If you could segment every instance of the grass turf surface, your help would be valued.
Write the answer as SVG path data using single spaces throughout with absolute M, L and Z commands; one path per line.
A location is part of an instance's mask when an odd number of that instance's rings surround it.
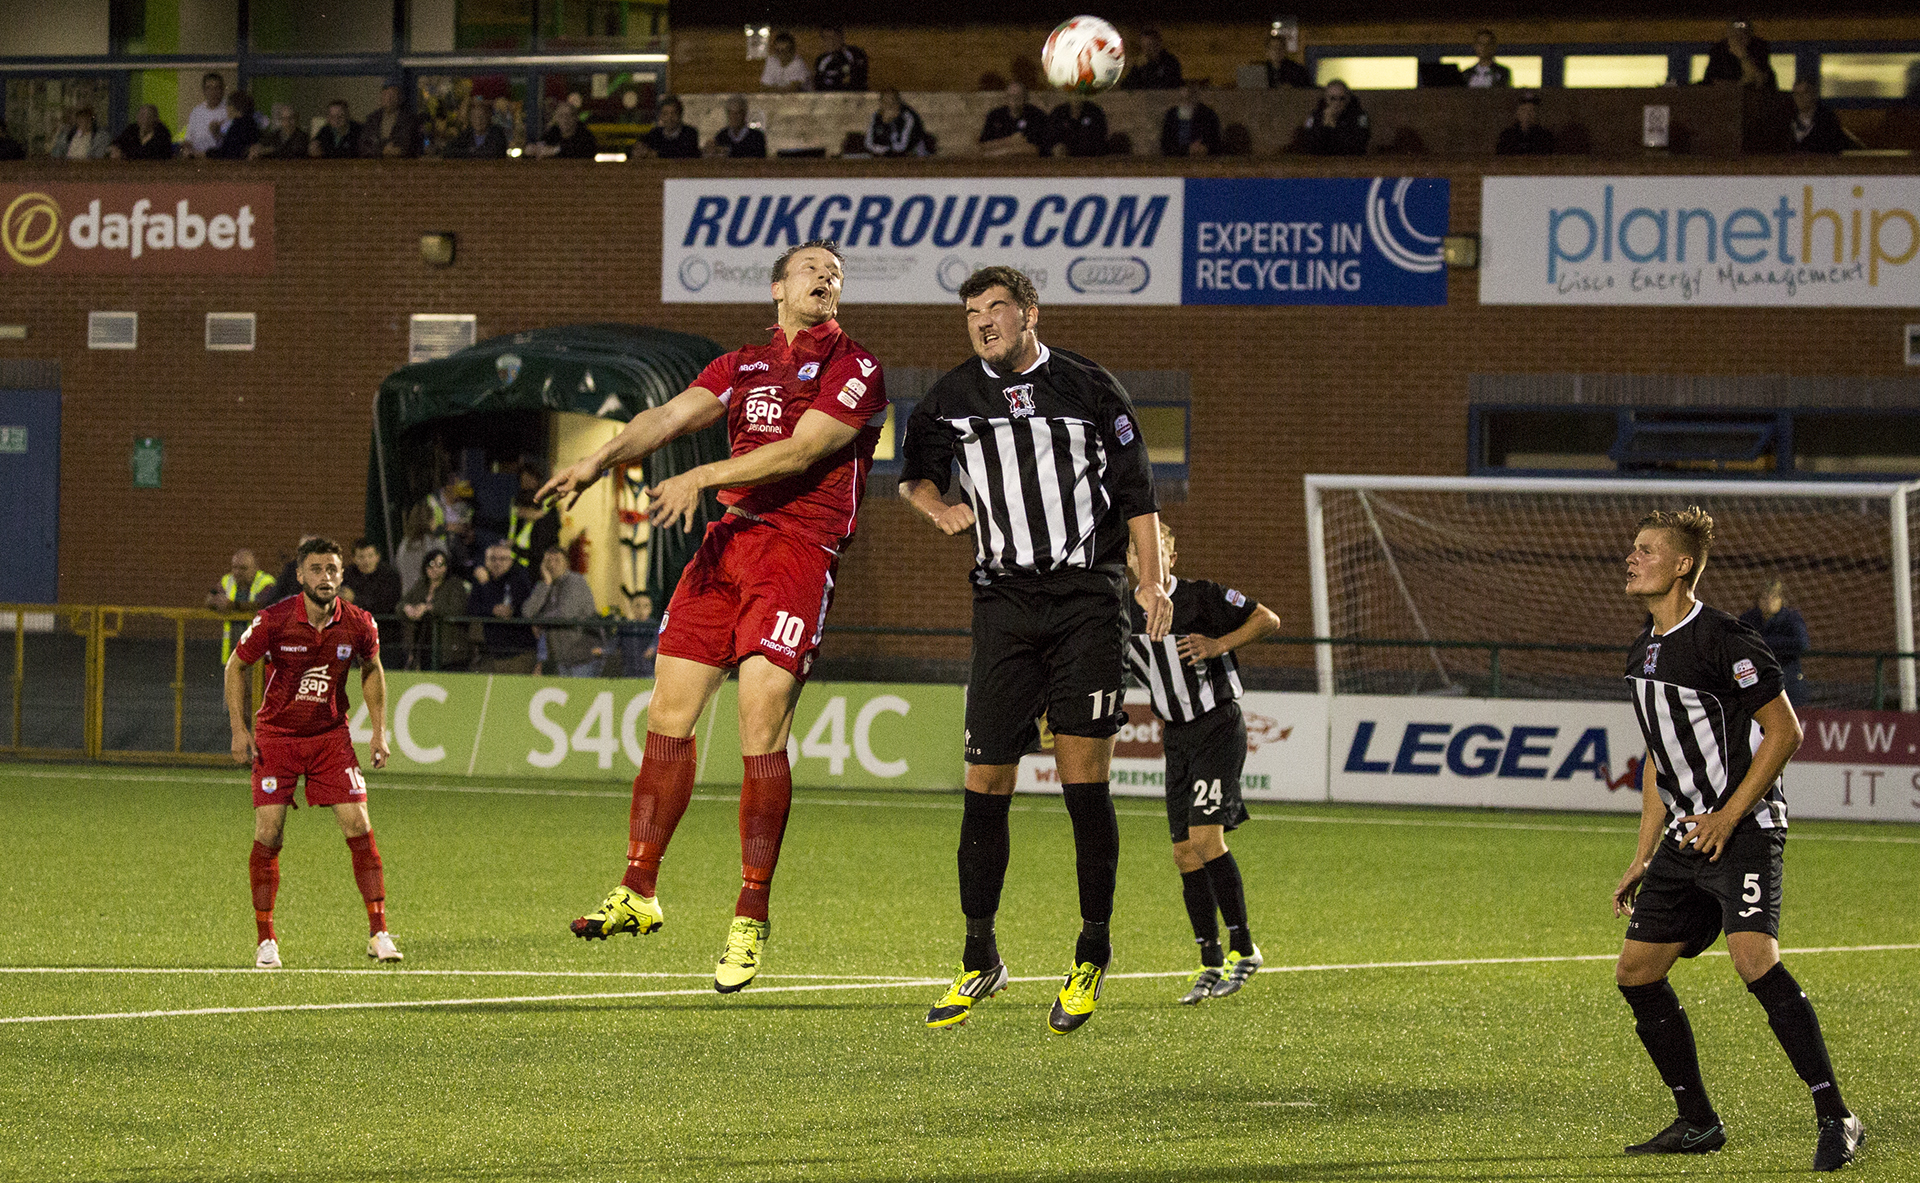
M 1698 1035 L 1709 1089 L 1730 1127 L 1729 1149 L 1708 1159 L 1624 1159 L 1619 1150 L 1671 1121 L 1671 1108 L 1610 979 L 1622 929 L 1605 902 L 1633 843 L 1631 817 L 1262 805 L 1233 839 L 1268 966 L 1241 995 L 1190 1009 L 1173 1004 L 1195 959 L 1158 805 L 1122 798 L 1115 975 L 1109 982 L 1093 1021 L 1068 1038 L 1048 1035 L 1045 1015 L 1077 926 L 1069 824 L 1057 800 L 1021 798 L 1013 815 L 1014 858 L 999 924 L 1004 957 L 1019 980 L 958 1032 L 928 1033 L 919 1022 L 956 965 L 961 933 L 952 862 L 960 809 L 954 795 L 799 792 L 775 889 L 772 938 L 761 980 L 724 999 L 709 987 L 739 878 L 733 800 L 702 794 L 688 810 L 662 874 L 667 926 L 653 937 L 582 943 L 565 929 L 619 877 L 627 818 L 624 786 L 374 778 L 373 808 L 404 965 L 368 969 L 360 903 L 331 813 L 302 809 L 289 820 L 278 920 L 286 972 L 126 972 L 248 967 L 253 943 L 245 871 L 251 821 L 240 774 L 0 765 L 8 865 L 0 880 L 0 1018 L 234 1008 L 226 1013 L 0 1024 L 0 1177 L 9 1179 L 564 1180 L 1293 1180 L 1772 1177 L 1806 1171 L 1814 1134 L 1805 1091 L 1723 955 L 1682 964 L 1673 975 Z M 1844 1091 L 1870 1130 L 1859 1176 L 1912 1180 L 1920 1070 L 1914 991 L 1920 949 L 1853 950 L 1785 956 L 1819 1009 Z M 1920 944 L 1920 830 L 1797 822 L 1787 847 L 1786 948 Z M 1387 966 L 1388 962 L 1585 957 L 1505 964 Z M 112 973 L 17 972 L 32 967 L 98 967 Z

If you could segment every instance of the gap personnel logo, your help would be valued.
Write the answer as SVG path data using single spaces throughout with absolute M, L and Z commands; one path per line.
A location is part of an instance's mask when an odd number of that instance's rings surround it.
M 328 695 L 331 688 L 331 671 L 329 666 L 324 664 L 311 667 L 302 673 L 296 696 L 298 700 L 315 701 L 324 701 Z
M 31 271 L 43 274 L 272 274 L 274 187 L 270 184 L 62 184 L 29 187 L 0 185 L 0 271 Z
M 1009 404 L 1011 415 L 1015 417 L 1030 417 L 1035 414 L 1036 406 L 1033 391 L 1033 384 L 1021 384 L 1008 387 L 1003 392 Z

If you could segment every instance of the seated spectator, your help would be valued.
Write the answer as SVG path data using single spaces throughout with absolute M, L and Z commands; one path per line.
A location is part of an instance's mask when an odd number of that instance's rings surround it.
M 1265 65 L 1268 89 L 1287 87 L 1301 89 L 1310 89 L 1314 87 L 1313 78 L 1303 63 L 1290 56 L 1286 39 L 1280 36 L 1269 36 Z
M 250 549 L 242 548 L 232 554 L 229 572 L 221 577 L 205 599 L 205 607 L 216 612 L 246 613 L 256 611 L 275 601 L 277 584 L 274 578 L 258 568 L 255 555 Z M 230 657 L 235 638 L 239 630 L 232 621 L 223 625 L 222 664 Z
M 1538 96 L 1525 93 L 1516 106 L 1514 122 L 1500 132 L 1494 152 L 1499 155 L 1552 155 L 1556 150 L 1555 138 L 1551 130 L 1540 124 L 1538 116 Z
M 505 129 L 492 121 L 492 103 L 482 95 L 474 94 L 468 99 L 464 128 L 454 133 L 443 149 L 442 157 L 452 159 L 506 159 L 509 147 Z
M 249 153 L 255 159 L 305 159 L 309 156 L 311 136 L 301 124 L 292 105 L 279 103 L 273 106 L 271 123 Z
M 591 588 L 583 576 L 571 569 L 568 552 L 557 544 L 544 551 L 540 565 L 540 583 L 531 591 L 523 613 L 528 618 L 585 619 L 599 615 Z M 544 669 L 561 677 L 600 677 L 605 665 L 604 641 L 599 632 L 577 627 L 549 627 L 538 630 L 545 649 Z
M 819 31 L 824 50 L 815 60 L 813 89 L 817 91 L 864 91 L 868 89 L 868 58 L 863 49 L 846 44 L 843 29 L 838 25 L 824 25 Z
M 1183 156 L 1218 155 L 1222 152 L 1221 127 L 1217 113 L 1199 101 L 1199 88 L 1189 82 L 1182 88 L 1180 102 L 1166 111 L 1161 132 L 1161 154 L 1168 157 Z
M 933 154 L 933 146 L 916 111 L 903 103 L 897 90 L 889 89 L 881 92 L 879 102 L 864 141 L 867 154 L 878 157 L 926 156 Z
M 1054 108 L 1049 116 L 1046 136 L 1051 155 L 1081 157 L 1104 156 L 1108 151 L 1108 125 L 1103 109 L 1078 95 L 1072 95 L 1067 101 Z
M 1371 132 L 1368 118 L 1344 81 L 1336 79 L 1329 82 L 1313 113 L 1308 117 L 1297 140 L 1298 150 L 1317 155 L 1365 155 Z
M 1007 105 L 996 108 L 987 115 L 979 137 L 981 155 L 988 156 L 1045 155 L 1048 149 L 1047 130 L 1047 113 L 1030 102 L 1027 87 L 1015 80 L 1006 89 Z
M 219 72 L 209 72 L 203 75 L 202 84 L 203 102 L 192 109 L 189 114 L 181 155 L 191 157 L 203 156 L 219 144 L 228 118 L 225 79 Z
M 134 121 L 109 145 L 108 156 L 114 159 L 143 160 L 166 160 L 175 156 L 171 130 L 159 120 L 157 107 L 151 103 L 141 106 Z
M 1128 54 L 1129 68 L 1121 82 L 1122 89 L 1179 89 L 1183 84 L 1181 65 L 1178 59 L 1165 49 L 1158 29 L 1150 27 L 1142 30 L 1139 39 L 1140 55 Z
M 402 599 L 400 610 L 407 620 L 405 663 L 410 669 L 465 669 L 471 664 L 472 648 L 466 627 L 446 625 L 445 620 L 466 614 L 471 589 L 467 583 L 453 574 L 448 554 L 443 548 L 433 547 L 424 554 L 421 577 L 411 584 Z
M 539 140 L 527 146 L 527 154 L 539 158 L 581 159 L 592 160 L 599 151 L 598 142 L 592 131 L 580 121 L 577 109 L 569 102 L 561 102 L 556 107 L 553 120 Z
M 711 157 L 746 158 L 766 158 L 767 146 L 764 134 L 760 129 L 747 126 L 748 108 L 744 96 L 734 95 L 727 100 L 725 107 L 727 123 L 716 135 L 707 148 L 705 154 Z
M 4 120 L 0 120 L 0 161 L 22 160 L 26 158 L 26 150 L 24 144 L 14 137 Z
M 512 549 L 504 541 L 492 543 L 486 551 L 484 565 L 474 571 L 475 584 L 468 598 L 466 615 L 510 620 L 519 618 L 534 587 L 529 573 L 515 562 Z M 482 628 L 483 654 L 478 668 L 481 672 L 531 674 L 536 666 L 535 640 L 530 628 L 521 625 L 485 624 Z
M 227 98 L 229 117 L 221 135 L 220 143 L 204 154 L 209 159 L 236 160 L 248 159 L 251 150 L 261 139 L 261 129 L 255 118 L 255 106 L 251 95 L 244 91 L 233 91 Z
M 312 158 L 347 159 L 358 157 L 363 126 L 351 119 L 349 104 L 343 99 L 336 99 L 329 103 L 326 124 L 311 138 L 308 151 Z
M 791 33 L 781 31 L 773 37 L 768 57 L 760 78 L 760 85 L 764 90 L 784 92 L 799 92 L 811 89 L 814 78 L 814 67 L 797 56 L 797 43 Z
M 629 151 L 629 159 L 688 159 L 701 157 L 697 128 L 683 122 L 684 106 L 679 98 L 670 95 L 662 98 L 658 105 L 657 121 L 654 127 L 638 139 Z
M 51 156 L 56 159 L 81 160 L 97 160 L 106 158 L 113 145 L 113 138 L 97 124 L 93 110 L 90 106 L 81 106 L 72 111 L 53 141 Z
M 351 564 L 346 569 L 340 594 L 350 602 L 377 617 L 383 649 L 396 640 L 392 622 L 386 619 L 397 614 L 402 592 L 401 577 L 392 566 L 384 564 L 379 550 L 371 540 L 363 537 L 354 542 Z
M 1477 61 L 1464 72 L 1465 84 L 1473 88 L 1511 87 L 1512 83 L 1512 69 L 1495 61 L 1497 42 L 1495 34 L 1490 29 L 1481 29 L 1475 34 L 1474 45 Z
M 1719 82 L 1736 82 L 1747 88 L 1770 92 L 1778 90 L 1777 77 L 1770 61 L 1770 43 L 1756 34 L 1748 20 L 1736 19 L 1730 23 L 1728 35 L 1711 48 L 1702 82 L 1708 84 Z
M 1813 81 L 1809 79 L 1800 79 L 1793 85 L 1792 96 L 1796 114 L 1791 126 L 1795 151 L 1805 153 L 1838 154 L 1855 145 L 1834 112 L 1825 106 Z
M 404 587 L 410 587 L 420 579 L 425 556 L 428 550 L 436 548 L 445 549 L 444 541 L 433 534 L 433 510 L 429 498 L 423 498 L 408 510 L 403 520 L 401 543 L 395 548 L 394 564 Z
M 414 158 L 420 156 L 423 146 L 423 133 L 420 118 L 404 109 L 402 89 L 399 85 L 390 83 L 382 87 L 381 106 L 362 125 L 360 151 L 361 157 Z

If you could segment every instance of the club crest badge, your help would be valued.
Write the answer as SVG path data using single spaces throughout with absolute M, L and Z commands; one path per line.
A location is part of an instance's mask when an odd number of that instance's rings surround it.
M 802 381 L 811 380 L 817 376 L 820 367 L 818 362 L 812 362 L 802 365 L 797 372 L 797 378 Z
M 1011 414 L 1015 417 L 1032 417 L 1036 412 L 1033 384 L 1021 384 L 1005 388 L 1003 392 L 1009 404 Z
M 1657 658 L 1661 646 L 1661 642 L 1652 642 L 1647 645 L 1643 666 L 1643 674 L 1652 675 L 1656 672 Z
M 262 791 L 270 794 L 277 791 L 277 777 L 261 777 L 260 787 Z
M 337 659 L 343 660 L 350 659 L 353 652 L 353 648 L 351 644 L 340 644 L 336 646 L 336 653 Z

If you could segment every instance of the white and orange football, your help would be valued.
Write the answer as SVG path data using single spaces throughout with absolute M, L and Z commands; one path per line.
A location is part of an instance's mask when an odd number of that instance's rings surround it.
M 1119 81 L 1125 69 L 1124 46 L 1118 30 L 1104 19 L 1082 14 L 1062 23 L 1049 35 L 1042 52 L 1042 63 L 1048 82 L 1056 88 L 1079 94 L 1092 94 L 1107 90 Z

